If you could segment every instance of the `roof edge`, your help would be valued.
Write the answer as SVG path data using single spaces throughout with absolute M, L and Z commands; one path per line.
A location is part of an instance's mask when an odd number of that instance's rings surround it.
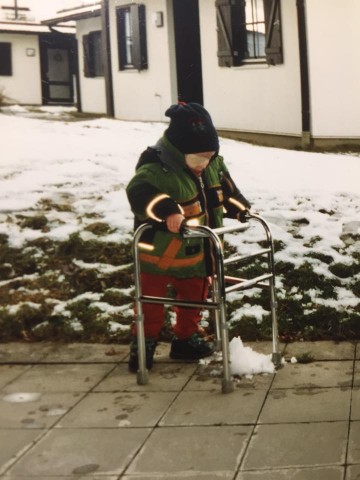
M 83 7 L 79 7 L 75 9 L 70 10 L 66 10 L 59 12 L 55 17 L 41 21 L 42 25 L 56 25 L 62 22 L 66 22 L 80 20 L 100 16 L 101 14 L 101 4 L 96 4 L 89 6 Z

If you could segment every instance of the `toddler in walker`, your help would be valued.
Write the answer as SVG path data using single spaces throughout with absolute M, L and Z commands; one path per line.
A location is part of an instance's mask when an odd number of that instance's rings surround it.
M 169 126 L 156 144 L 142 153 L 136 167 L 136 171 L 127 188 L 127 194 L 135 219 L 135 228 L 145 222 L 151 222 L 155 228 L 146 230 L 141 240 L 140 260 L 141 264 L 141 283 L 143 295 L 165 297 L 169 283 L 175 289 L 177 299 L 202 302 L 206 299 L 208 291 L 208 278 L 212 275 L 214 256 L 209 239 L 197 238 L 183 239 L 179 232 L 183 221 L 191 221 L 214 229 L 222 226 L 224 216 L 244 221 L 246 212 L 251 205 L 240 192 L 231 177 L 223 159 L 219 154 L 219 139 L 210 115 L 204 107 L 195 103 L 171 105 L 164 114 L 170 118 Z M 213 345 L 205 339 L 199 326 L 201 309 L 189 307 L 176 307 L 177 317 L 169 357 L 181 360 L 195 360 L 211 355 L 213 351 Z M 164 306 L 144 302 L 143 306 L 146 346 L 146 367 L 151 370 L 158 337 L 164 320 Z M 138 354 L 135 324 L 130 348 L 129 369 L 133 373 L 138 371 Z

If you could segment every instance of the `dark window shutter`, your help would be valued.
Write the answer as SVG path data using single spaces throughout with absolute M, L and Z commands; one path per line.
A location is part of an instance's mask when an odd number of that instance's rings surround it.
M 131 5 L 131 17 L 133 37 L 133 64 L 134 68 L 138 70 L 147 69 L 148 65 L 147 55 L 146 32 L 146 26 L 145 5 Z
M 95 31 L 89 33 L 90 41 L 90 52 L 92 61 L 93 71 L 94 76 L 104 76 L 103 56 L 102 47 L 102 36 L 101 31 Z
M 1 42 L 0 45 L 0 76 L 12 76 L 12 68 L 11 47 L 11 43 L 5 43 Z
M 241 65 L 242 61 L 245 56 L 247 45 L 245 14 L 245 0 L 216 0 L 217 29 L 218 33 L 218 53 L 219 65 L 228 67 Z
M 83 38 L 83 47 L 84 69 L 84 76 L 87 77 L 94 77 L 94 71 L 91 52 L 91 36 L 90 34 L 88 35 L 84 35 Z
M 117 23 L 118 45 L 118 54 L 119 66 L 119 70 L 125 70 L 126 48 L 125 23 L 124 14 L 125 16 L 123 7 L 116 10 L 117 18 Z
M 281 35 L 281 23 L 280 0 L 264 0 L 264 7 L 266 30 L 266 44 L 265 51 L 268 64 L 275 65 L 282 64 L 283 62 L 282 33 Z

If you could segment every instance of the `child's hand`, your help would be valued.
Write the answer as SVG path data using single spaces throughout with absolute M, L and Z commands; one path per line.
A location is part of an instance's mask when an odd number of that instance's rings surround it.
M 166 221 L 166 225 L 169 231 L 173 233 L 179 233 L 181 224 L 185 218 L 183 215 L 178 213 L 179 214 L 173 214 L 167 217 Z

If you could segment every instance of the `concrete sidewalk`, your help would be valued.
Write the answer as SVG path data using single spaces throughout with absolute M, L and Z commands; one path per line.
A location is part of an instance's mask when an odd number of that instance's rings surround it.
M 220 390 L 219 365 L 178 364 L 168 359 L 168 345 L 161 344 L 148 386 L 138 386 L 134 375 L 128 373 L 126 361 L 128 346 L 70 344 L 72 345 L 8 343 L 0 346 L 0 477 L 4 479 L 74 480 L 84 478 L 95 480 L 205 479 L 246 480 L 354 480 L 360 478 L 360 343 L 302 342 L 282 346 L 286 360 L 309 352 L 315 360 L 307 364 L 288 364 L 273 375 L 260 375 L 237 381 L 234 393 L 223 395 Z M 271 343 L 245 343 L 258 352 L 271 353 Z

